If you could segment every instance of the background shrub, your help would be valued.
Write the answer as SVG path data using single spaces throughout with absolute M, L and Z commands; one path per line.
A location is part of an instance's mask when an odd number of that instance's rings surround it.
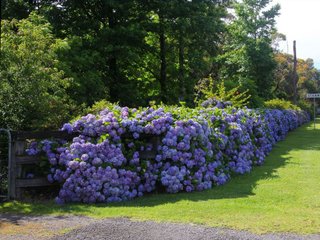
M 288 101 L 281 99 L 271 99 L 273 100 L 265 101 L 264 103 L 265 107 L 269 109 L 273 109 L 288 110 L 300 110 L 302 109 L 298 106 L 293 104 L 289 101 Z

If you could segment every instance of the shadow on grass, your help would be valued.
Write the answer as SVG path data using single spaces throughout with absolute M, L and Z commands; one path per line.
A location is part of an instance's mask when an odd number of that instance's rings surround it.
M 256 167 L 249 174 L 233 176 L 229 182 L 222 186 L 215 187 L 209 190 L 201 192 L 170 194 L 150 194 L 141 198 L 138 198 L 128 202 L 96 205 L 96 206 L 107 207 L 151 207 L 168 203 L 172 203 L 183 200 L 196 201 L 205 201 L 211 199 L 240 198 L 244 198 L 254 194 L 253 191 L 256 188 L 258 181 L 266 179 L 278 178 L 277 169 L 286 165 L 291 160 L 289 152 L 293 150 L 295 151 L 304 150 L 320 150 L 320 129 L 314 130 L 309 126 L 312 124 L 306 124 L 295 131 L 289 133 L 286 139 L 276 144 L 270 154 L 266 159 L 264 165 Z M 317 119 L 318 129 L 320 125 L 320 119 Z M 313 139 L 316 135 L 317 139 Z
M 140 198 L 135 199 L 131 201 L 119 203 L 99 204 L 94 205 L 95 208 L 107 208 L 144 207 L 151 207 L 170 203 L 174 203 L 182 200 L 197 201 L 204 201 L 212 199 L 243 198 L 254 195 L 253 191 L 260 180 L 278 178 L 277 169 L 286 165 L 291 160 L 289 151 L 310 150 L 320 150 L 320 129 L 314 130 L 312 124 L 307 124 L 294 131 L 289 133 L 285 141 L 279 142 L 274 148 L 269 156 L 268 156 L 264 165 L 254 168 L 252 172 L 248 174 L 240 176 L 235 176 L 225 185 L 213 188 L 209 190 L 201 192 L 170 194 L 160 193 L 162 194 L 152 193 Z M 18 203 L 13 202 L 9 204 L 0 206 L 0 213 L 11 212 L 9 213 L 40 214 L 90 214 L 92 210 L 89 205 L 81 204 L 68 204 L 61 206 L 57 205 L 52 201 L 47 202 L 25 203 L 18 202 Z M 317 119 L 318 129 L 320 125 L 320 119 Z

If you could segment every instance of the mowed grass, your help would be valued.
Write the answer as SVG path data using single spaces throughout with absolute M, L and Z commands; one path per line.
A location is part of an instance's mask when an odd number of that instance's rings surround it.
M 151 194 L 129 202 L 121 203 L 88 205 L 82 204 L 69 204 L 62 206 L 56 205 L 52 202 L 29 203 L 11 202 L 0 205 L 0 213 L 9 212 L 28 214 L 53 214 L 57 215 L 72 214 L 80 214 L 99 218 L 114 217 L 127 217 L 137 220 L 144 220 L 181 222 L 248 230 L 257 233 L 274 232 L 319 233 L 320 227 L 320 120 L 317 119 L 317 130 L 313 130 L 313 124 L 307 124 L 293 132 L 289 133 L 285 141 L 280 142 L 276 145 L 263 166 L 255 168 L 250 174 L 235 177 L 226 185 L 202 192 L 171 194 Z

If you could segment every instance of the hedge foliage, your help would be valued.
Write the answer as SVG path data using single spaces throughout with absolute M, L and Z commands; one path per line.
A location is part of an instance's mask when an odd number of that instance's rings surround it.
M 309 115 L 304 111 L 266 109 L 262 110 L 242 109 L 237 109 L 227 104 L 212 99 L 204 103 L 203 107 L 195 109 L 163 106 L 150 108 L 130 109 L 126 107 L 112 106 L 96 115 L 90 114 L 79 119 L 72 124 L 68 123 L 63 126 L 62 130 L 80 133 L 72 142 L 46 140 L 39 143 L 33 143 L 28 150 L 29 154 L 34 155 L 44 151 L 47 155 L 51 166 L 51 172 L 48 176 L 49 181 L 57 181 L 61 183 L 59 195 L 56 199 L 58 203 L 73 202 L 93 203 L 98 202 L 110 202 L 128 200 L 155 191 L 165 191 L 170 193 L 200 191 L 224 184 L 235 174 L 244 174 L 250 172 L 254 166 L 263 164 L 266 156 L 277 141 L 284 139 L 287 133 L 309 120 Z M 150 142 L 150 136 L 157 136 L 160 140 L 156 150 Z M 156 155 L 152 158 L 140 157 L 142 151 L 154 151 Z

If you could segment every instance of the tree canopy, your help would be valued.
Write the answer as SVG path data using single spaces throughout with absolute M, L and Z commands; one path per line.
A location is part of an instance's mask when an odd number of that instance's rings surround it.
M 55 39 L 51 32 L 50 24 L 42 17 L 32 13 L 28 18 L 20 21 L 14 20 L 9 21 L 5 20 L 1 21 L 1 51 L 0 74 L 0 125 L 12 128 L 31 127 L 35 127 L 35 123 L 39 127 L 49 127 L 56 126 L 62 121 L 68 119 L 70 107 L 72 106 L 72 101 L 67 94 L 67 90 L 72 84 L 72 79 L 68 78 L 60 67 L 60 63 L 57 59 L 56 53 L 59 49 L 68 48 L 68 43 L 64 41 Z
M 170 1 L 150 0 L 57 0 L 53 1 L 43 0 L 2 0 L 1 25 L 1 57 L 0 124 L 16 128 L 26 128 L 58 126 L 62 121 L 101 100 L 115 102 L 132 107 L 146 106 L 151 102 L 170 104 L 185 104 L 191 107 L 195 106 L 195 89 L 203 83 L 203 79 L 213 78 L 214 84 L 208 85 L 208 92 L 215 93 L 222 83 L 228 93 L 250 95 L 249 106 L 258 107 L 266 100 L 278 97 L 292 100 L 292 91 L 290 83 L 292 76 L 292 57 L 278 52 L 274 47 L 274 38 L 281 35 L 275 28 L 275 19 L 279 14 L 280 5 L 270 5 L 271 0 L 252 0 L 232 1 L 210 0 L 174 0 Z M 299 92 L 301 101 L 304 92 L 319 89 L 319 71 L 314 68 L 311 60 L 299 60 Z

